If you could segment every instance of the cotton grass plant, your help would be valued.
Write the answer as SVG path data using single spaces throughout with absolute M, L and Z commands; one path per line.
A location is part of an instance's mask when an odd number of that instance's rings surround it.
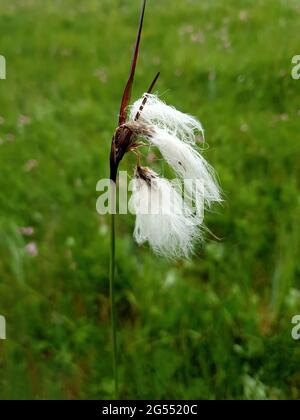
M 146 4 L 144 0 L 129 78 L 124 91 L 119 116 L 119 123 L 112 140 L 110 157 L 111 205 L 115 209 L 116 199 L 116 185 L 119 165 L 126 153 L 134 153 L 136 157 L 136 166 L 132 186 L 132 195 L 129 203 L 129 207 L 136 217 L 134 233 L 134 238 L 139 245 L 147 243 L 155 253 L 166 258 L 189 258 L 193 253 L 195 244 L 202 240 L 204 210 L 211 207 L 212 203 L 221 201 L 220 190 L 213 169 L 198 151 L 196 143 L 196 135 L 201 133 L 204 139 L 204 131 L 200 122 L 193 116 L 185 114 L 163 102 L 158 96 L 152 93 L 159 76 L 159 72 L 145 94 L 131 106 L 129 106 L 138 56 Z M 113 347 L 113 363 L 115 390 L 115 397 L 119 396 L 118 383 L 117 333 L 116 322 L 114 282 L 115 284 L 115 212 L 111 212 L 110 285 L 111 324 Z M 174 183 L 161 176 L 151 169 L 141 165 L 141 155 L 140 148 L 145 145 L 158 149 L 162 157 L 175 173 L 179 182 Z

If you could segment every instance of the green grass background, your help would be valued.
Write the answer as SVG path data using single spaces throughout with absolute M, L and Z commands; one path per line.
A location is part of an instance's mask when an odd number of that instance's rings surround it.
M 169 262 L 156 257 L 145 247 L 139 248 L 132 240 L 133 216 L 119 216 L 117 227 L 117 298 L 119 333 L 121 398 L 182 399 L 300 399 L 300 343 L 291 339 L 291 317 L 300 312 L 299 272 L 300 160 L 300 82 L 291 78 L 291 57 L 299 53 L 299 2 L 290 0 L 161 0 L 149 0 L 133 98 L 139 97 L 159 69 L 162 73 L 158 86 L 164 100 L 199 117 L 205 128 L 209 148 L 203 154 L 217 170 L 226 201 L 207 215 L 206 224 L 220 241 L 207 234 L 207 242 L 190 261 Z M 139 0 L 0 0 L 0 53 L 7 59 L 7 81 L 0 80 L 0 313 L 7 319 L 7 341 L 0 341 L 0 399 L 88 399 L 111 398 L 113 390 L 109 325 L 108 275 L 109 243 L 108 219 L 96 214 L 96 181 L 108 175 L 108 156 L 112 134 L 115 129 L 121 93 L 127 76 L 140 6 Z M 32 242 L 36 244 L 38 256 L 29 256 L 25 246 Z M 24 236 L 19 228 L 34 227 L 33 237 Z M 126 158 L 121 167 L 132 171 L 134 161 Z M 158 160 L 154 165 L 159 172 L 164 168 Z

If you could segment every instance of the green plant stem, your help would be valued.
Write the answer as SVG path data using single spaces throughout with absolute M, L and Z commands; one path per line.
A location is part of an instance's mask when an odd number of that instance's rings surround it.
M 110 298 L 111 320 L 111 331 L 113 351 L 113 365 L 114 387 L 115 397 L 117 400 L 119 395 L 118 378 L 118 365 L 117 342 L 117 327 L 116 322 L 115 299 L 115 217 L 114 210 L 116 198 L 116 184 L 114 184 L 112 190 L 112 194 L 111 201 L 113 205 L 112 209 L 113 209 L 110 215 L 110 273 L 109 277 L 110 291 Z

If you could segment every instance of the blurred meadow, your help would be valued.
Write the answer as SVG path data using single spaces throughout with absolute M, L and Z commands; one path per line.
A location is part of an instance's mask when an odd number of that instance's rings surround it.
M 300 399 L 300 342 L 291 339 L 292 317 L 300 312 L 300 263 L 299 259 L 300 177 L 300 82 L 291 78 L 291 60 L 299 51 L 300 6 L 298 1 L 289 0 L 149 0 L 133 98 L 139 98 L 159 69 L 162 73 L 157 89 L 165 101 L 197 116 L 205 127 L 207 144 L 204 155 L 217 170 L 225 199 L 223 206 L 216 206 L 207 214 L 206 225 L 213 233 L 190 261 L 170 262 L 154 256 L 146 246 L 139 248 L 131 238 L 135 219 L 132 215 L 117 217 L 117 301 L 119 334 L 121 397 L 125 399 Z M 96 182 L 109 175 L 108 160 L 111 138 L 116 126 L 120 99 L 128 73 L 140 8 L 140 0 L 0 0 L 0 52 L 7 60 L 7 79 L 0 82 L 0 314 L 7 318 L 7 341 L 0 341 L 0 399 L 104 399 L 112 397 L 113 387 L 111 364 L 108 275 L 109 247 L 108 218 L 99 216 L 95 208 L 97 197 Z M 159 173 L 163 169 L 161 161 L 151 154 L 148 158 Z M 134 160 L 126 157 L 120 169 L 133 170 Z

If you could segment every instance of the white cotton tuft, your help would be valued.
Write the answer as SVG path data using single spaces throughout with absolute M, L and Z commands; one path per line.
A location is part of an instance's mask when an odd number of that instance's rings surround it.
M 204 137 L 204 131 L 200 122 L 194 117 L 179 111 L 173 107 L 166 104 L 153 94 L 145 94 L 142 98 L 138 100 L 131 106 L 130 113 L 130 119 L 134 120 L 139 111 L 145 97 L 147 95 L 147 102 L 140 113 L 139 120 L 149 125 L 153 125 L 166 130 L 170 133 L 180 138 L 181 141 L 194 144 L 195 142 L 195 133 L 201 133 Z
M 130 108 L 130 116 L 127 125 L 132 132 L 147 139 L 150 144 L 157 147 L 166 161 L 174 171 L 178 178 L 176 186 L 165 179 L 160 178 L 152 171 L 146 168 L 137 167 L 137 175 L 133 182 L 133 193 L 129 204 L 136 216 L 136 222 L 134 236 L 137 242 L 141 244 L 148 242 L 151 248 L 158 254 L 169 257 L 188 257 L 192 252 L 196 241 L 202 238 L 202 232 L 204 213 L 205 208 L 210 207 L 213 202 L 222 202 L 221 194 L 214 170 L 199 152 L 196 147 L 196 132 L 204 133 L 201 123 L 191 116 L 181 112 L 161 101 L 156 95 L 145 94 Z
M 194 200 L 197 199 L 198 206 L 205 202 L 206 206 L 210 207 L 212 202 L 221 202 L 222 200 L 219 187 L 214 170 L 204 158 L 199 154 L 197 150 L 190 145 L 183 142 L 176 136 L 163 129 L 155 127 L 152 135 L 148 137 L 149 141 L 158 148 L 165 159 L 179 177 L 186 181 L 185 186 L 187 192 Z M 187 181 L 192 180 L 197 181 L 197 187 L 195 190 L 195 183 Z
M 184 202 L 180 192 L 172 183 L 165 179 L 159 178 L 157 174 L 147 168 L 140 169 L 144 172 L 142 174 L 138 171 L 132 183 L 132 195 L 129 204 L 129 208 L 136 216 L 136 220 L 134 233 L 134 237 L 138 244 L 143 244 L 147 242 L 156 254 L 169 258 L 184 257 L 189 257 L 193 251 L 194 245 L 197 240 L 201 238 L 201 231 L 198 222 L 190 208 Z

